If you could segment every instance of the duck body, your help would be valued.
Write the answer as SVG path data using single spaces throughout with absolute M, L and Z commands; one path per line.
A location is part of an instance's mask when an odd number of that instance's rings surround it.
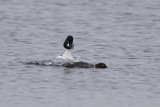
M 76 62 L 72 63 L 68 63 L 61 65 L 68 68 L 94 68 L 94 66 L 95 65 L 84 62 Z
M 72 63 L 66 63 L 61 66 L 63 66 L 67 68 L 108 68 L 104 63 L 100 63 L 93 65 L 95 64 L 91 64 L 86 62 L 76 62 Z
M 80 62 L 75 61 L 73 57 L 72 58 L 71 49 L 73 49 L 74 45 L 73 44 L 73 38 L 72 36 L 68 36 L 65 41 L 63 45 L 66 50 L 65 50 L 64 54 L 61 55 L 56 57 L 56 58 L 52 60 L 36 61 L 31 61 L 26 63 L 29 64 L 41 65 L 48 66 L 62 66 L 68 68 L 108 68 L 104 63 L 92 64 L 85 62 L 80 61 Z
M 104 63 L 100 63 L 96 64 L 96 65 L 85 62 L 71 62 L 73 61 L 67 62 L 69 61 L 65 62 L 57 62 L 57 60 L 44 60 L 42 61 L 30 61 L 25 64 L 29 64 L 39 65 L 46 66 L 60 66 L 68 68 L 108 68 Z

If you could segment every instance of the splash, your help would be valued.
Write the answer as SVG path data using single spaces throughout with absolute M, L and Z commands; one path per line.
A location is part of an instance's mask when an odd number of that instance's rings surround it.
M 80 58 L 80 56 L 76 56 L 78 57 L 74 58 L 75 60 L 66 59 L 56 58 L 51 59 L 53 60 L 49 60 L 35 61 L 30 61 L 26 63 L 28 64 L 33 64 L 38 65 L 51 66 L 62 66 L 67 63 L 74 64 L 72 63 L 82 61 Z

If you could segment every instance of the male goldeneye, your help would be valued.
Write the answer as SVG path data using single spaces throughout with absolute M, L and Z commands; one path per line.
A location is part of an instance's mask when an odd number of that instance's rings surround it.
M 67 59 L 72 60 L 74 60 L 74 57 L 73 59 L 71 52 L 71 48 L 72 50 L 74 46 L 73 43 L 73 38 L 70 34 L 66 39 L 63 45 L 66 50 L 65 51 L 63 55 L 57 56 L 57 58 Z

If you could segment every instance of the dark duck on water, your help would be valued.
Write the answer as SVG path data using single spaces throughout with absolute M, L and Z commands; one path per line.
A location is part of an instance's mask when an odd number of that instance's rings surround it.
M 85 62 L 79 61 L 81 62 L 76 62 L 72 56 L 71 51 L 69 50 L 73 49 L 74 45 L 73 44 L 73 38 L 70 34 L 70 36 L 68 36 L 63 44 L 63 45 L 66 50 L 63 55 L 57 56 L 57 59 L 61 59 L 66 60 L 65 63 L 60 64 L 64 67 L 69 68 L 109 68 L 105 65 L 107 64 L 102 63 L 94 64 L 96 65 Z M 50 60 L 46 61 L 32 61 L 26 64 L 44 65 L 51 66 L 56 66 L 57 64 L 57 62 L 53 60 Z
M 76 62 L 72 63 L 68 63 L 61 65 L 68 68 L 108 68 L 104 63 L 100 63 L 93 65 L 95 64 L 91 64 L 84 62 Z

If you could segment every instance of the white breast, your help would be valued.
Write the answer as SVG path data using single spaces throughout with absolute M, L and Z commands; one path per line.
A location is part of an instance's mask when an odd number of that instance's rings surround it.
M 75 58 L 73 58 L 71 53 L 69 49 L 66 49 L 65 53 L 61 56 L 56 57 L 58 58 L 67 59 L 73 60 Z

